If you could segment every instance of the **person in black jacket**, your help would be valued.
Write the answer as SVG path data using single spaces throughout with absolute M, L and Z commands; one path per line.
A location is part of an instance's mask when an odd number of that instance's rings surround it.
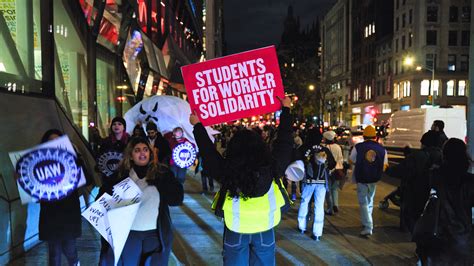
M 129 176 L 143 192 L 139 208 L 119 261 L 118 265 L 168 265 L 169 256 L 171 251 L 173 236 L 171 219 L 168 206 L 176 206 L 182 203 L 184 194 L 183 187 L 174 176 L 167 166 L 153 163 L 151 148 L 147 140 L 143 138 L 132 138 L 124 152 L 124 157 L 120 164 L 115 178 L 109 180 L 114 180 L 104 184 L 99 193 L 98 197 L 106 192 L 112 195 L 112 190 L 113 186 Z M 112 249 L 108 246 L 101 250 L 100 265 L 113 265 L 114 258 Z
M 54 201 L 40 201 L 39 232 L 39 240 L 47 241 L 49 250 L 49 266 L 60 266 L 62 253 L 66 256 L 69 265 L 79 265 L 79 261 L 76 243 L 76 238 L 81 237 L 81 213 L 79 197 L 77 189 L 68 196 L 60 200 Z M 61 131 L 56 129 L 52 129 L 45 132 L 40 142 L 43 143 L 53 140 L 63 135 Z
M 237 131 L 228 143 L 224 159 L 216 149 L 196 114 L 191 114 L 190 122 L 194 127 L 194 135 L 206 168 L 210 176 L 221 184 L 220 196 L 215 208 L 218 215 L 223 215 L 225 222 L 223 257 L 224 265 L 248 265 L 259 264 L 275 265 L 275 242 L 274 227 L 278 223 L 279 219 L 274 223 L 274 217 L 280 217 L 281 213 L 280 208 L 274 209 L 255 209 L 247 203 L 262 200 L 273 203 L 278 196 L 284 197 L 283 193 L 276 195 L 284 191 L 280 178 L 284 176 L 284 171 L 290 162 L 293 143 L 293 139 L 291 135 L 291 124 L 290 111 L 291 101 L 288 96 L 281 100 L 283 105 L 277 137 L 270 152 L 270 148 L 257 133 L 251 130 L 243 130 Z M 229 223 L 229 218 L 232 213 L 226 206 L 232 205 L 232 201 L 243 205 L 235 209 L 234 221 Z M 261 220 L 270 220 L 262 226 Z M 242 227 L 248 229 L 249 233 L 243 232 Z M 285 203 L 289 202 L 286 194 Z M 253 215 L 248 215 L 251 208 Z
M 468 173 L 471 161 L 467 153 L 467 149 L 465 144 L 461 139 L 451 138 L 444 144 L 443 151 L 443 161 L 441 166 L 433 171 L 432 186 L 437 192 L 440 202 L 440 207 L 438 225 L 438 237 L 441 241 L 436 246 L 431 243 L 417 243 L 417 251 L 423 265 L 473 265 L 473 260 L 469 242 L 472 226 L 472 209 L 474 206 L 474 175 Z
M 171 151 L 169 143 L 162 135 L 158 130 L 157 126 L 154 122 L 150 121 L 146 127 L 147 135 L 147 139 L 153 149 L 153 153 L 155 157 L 155 163 L 159 162 L 163 164 L 168 164 L 171 155 Z
M 336 162 L 330 150 L 326 147 L 320 145 L 323 137 L 318 128 L 313 128 L 309 130 L 305 141 L 299 150 L 299 155 L 305 163 L 305 177 L 303 180 L 304 187 L 303 187 L 301 203 L 298 213 L 298 228 L 303 235 L 306 230 L 307 215 L 311 199 L 314 198 L 314 211 L 313 230 L 311 236 L 312 239 L 316 241 L 320 241 L 322 235 L 324 222 L 324 203 L 326 192 L 328 189 L 328 185 L 329 171 L 335 168 Z
M 407 230 L 412 233 L 416 221 L 421 215 L 430 191 L 430 170 L 435 166 L 441 164 L 442 152 L 439 146 L 439 135 L 437 131 L 430 130 L 423 135 L 420 141 L 422 149 L 412 152 L 399 164 L 393 167 L 387 168 L 387 174 L 391 176 L 401 178 L 401 184 L 400 188 L 401 192 L 400 219 L 400 229 Z
M 445 124 L 444 121 L 440 120 L 435 120 L 432 125 L 430 129 L 439 133 L 439 147 L 442 148 L 444 144 L 448 139 L 448 138 L 444 131 Z

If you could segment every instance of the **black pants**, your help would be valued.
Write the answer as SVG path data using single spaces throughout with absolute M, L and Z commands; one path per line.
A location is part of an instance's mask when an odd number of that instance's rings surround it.
M 79 261 L 78 258 L 78 254 L 76 244 L 76 239 L 68 239 L 66 240 L 52 240 L 48 241 L 49 255 L 49 266 L 61 266 L 61 260 L 62 252 L 66 256 L 69 266 L 77 265 Z
M 203 173 L 203 171 L 201 171 L 201 174 L 202 188 L 204 191 L 208 191 L 208 184 L 211 191 L 215 190 L 214 189 L 214 184 L 213 179 L 209 176 Z

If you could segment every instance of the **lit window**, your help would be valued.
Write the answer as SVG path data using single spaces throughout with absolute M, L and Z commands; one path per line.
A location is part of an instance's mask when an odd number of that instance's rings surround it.
M 393 94 L 394 99 L 399 99 L 399 85 L 398 83 L 394 83 Z
M 422 96 L 426 96 L 429 95 L 429 91 L 430 81 L 428 80 L 423 80 L 421 83 L 420 91 L 420 95 Z
M 465 96 L 466 94 L 465 90 L 466 86 L 466 81 L 464 80 L 459 80 L 458 85 L 458 96 Z
M 382 106 L 382 112 L 383 114 L 390 113 L 391 113 L 391 104 L 389 103 L 383 103 Z
M 372 25 L 372 33 L 375 34 L 375 25 L 376 24 Z
M 368 37 L 368 32 L 369 30 L 367 26 L 365 28 L 365 37 Z
M 448 54 L 448 71 L 455 71 L 456 69 L 456 55 L 454 55 L 450 54 L 449 56 Z
M 454 80 L 449 80 L 447 83 L 446 92 L 447 96 L 454 96 Z
M 439 80 L 434 80 L 432 85 L 433 85 L 430 92 L 430 95 L 438 95 L 439 93 L 438 94 L 439 88 Z

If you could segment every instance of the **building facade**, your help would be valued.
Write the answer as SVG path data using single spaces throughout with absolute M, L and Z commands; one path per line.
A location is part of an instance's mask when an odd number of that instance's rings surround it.
M 321 82 L 317 89 L 321 90 L 324 95 L 323 99 L 325 108 L 324 121 L 332 125 L 349 125 L 350 119 L 350 113 L 349 115 L 350 105 L 349 98 L 351 82 L 351 67 L 352 63 L 351 58 L 351 0 L 338 0 L 325 16 L 321 22 L 321 38 L 322 44 L 321 67 Z
M 363 0 L 353 4 L 351 9 L 352 11 L 352 50 L 351 95 L 351 126 L 355 126 L 373 124 L 374 118 L 378 112 L 375 99 L 377 79 L 376 70 L 377 61 L 376 46 L 393 33 L 393 0 L 386 1 L 378 0 Z
M 441 106 L 451 106 L 466 109 L 467 100 L 469 55 L 471 8 L 471 1 L 457 0 L 428 0 L 424 1 L 406 0 L 394 0 L 394 19 L 393 23 L 394 29 L 393 46 L 393 88 L 392 111 L 403 110 L 422 107 Z
M 93 166 L 95 162 L 89 141 L 89 130 L 95 126 L 103 137 L 108 134 L 110 122 L 114 116 L 122 115 L 135 104 L 144 98 L 162 94 L 173 95 L 185 98 L 180 70 L 181 66 L 199 61 L 205 56 L 203 48 L 204 26 L 218 30 L 219 26 L 209 26 L 205 17 L 206 11 L 203 1 L 186 0 L 46 0 L 36 1 L 8 0 L 0 2 L 0 101 L 1 138 L 0 147 L 0 222 L 3 226 L 0 235 L 0 260 L 1 265 L 38 243 L 38 224 L 39 204 L 21 205 L 13 175 L 14 169 L 8 156 L 8 151 L 22 150 L 38 144 L 43 133 L 48 129 L 57 128 L 65 132 L 81 153 L 90 173 L 94 173 Z M 220 38 L 213 38 L 214 47 L 222 47 Z M 206 7 L 217 10 L 212 2 Z M 212 56 L 219 56 L 218 48 Z M 211 19 L 211 24 L 220 19 Z M 100 182 L 96 175 L 95 181 Z

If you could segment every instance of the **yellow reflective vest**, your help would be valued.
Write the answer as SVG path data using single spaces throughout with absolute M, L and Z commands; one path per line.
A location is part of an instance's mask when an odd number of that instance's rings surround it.
M 273 181 L 268 192 L 260 197 L 247 198 L 246 200 L 239 197 L 230 197 L 227 191 L 227 193 L 222 209 L 224 213 L 224 221 L 227 228 L 234 232 L 248 234 L 263 232 L 268 230 L 278 225 L 281 219 L 281 207 L 285 205 L 285 200 L 281 190 L 279 188 L 277 183 Z M 217 194 L 215 198 L 219 198 Z

